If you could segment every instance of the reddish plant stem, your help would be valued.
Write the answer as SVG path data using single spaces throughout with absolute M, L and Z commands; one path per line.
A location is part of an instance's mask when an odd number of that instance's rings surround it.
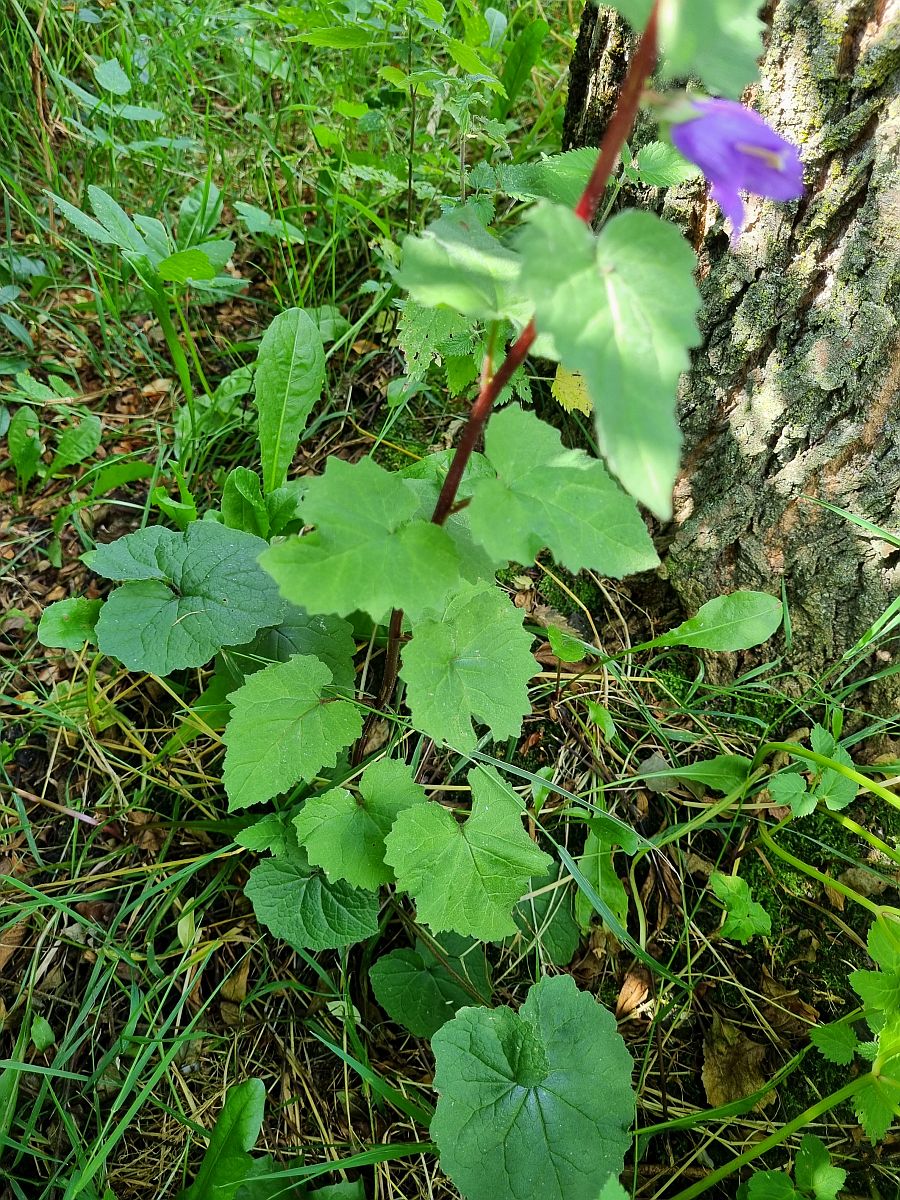
M 654 3 L 648 21 L 628 70 L 614 111 L 603 137 L 596 164 L 585 189 L 574 211 L 587 224 L 591 223 L 606 187 L 607 182 L 635 121 L 644 85 L 654 68 L 657 55 L 657 3 Z M 533 319 L 510 348 L 503 363 L 494 375 L 482 380 L 482 385 L 458 444 L 432 516 L 432 522 L 441 526 L 452 509 L 465 469 L 481 435 L 496 399 L 526 356 L 537 335 Z
M 655 67 L 657 55 L 657 16 L 658 0 L 656 0 L 627 73 L 611 119 L 604 134 L 595 167 L 574 212 L 588 225 L 592 222 L 612 171 L 635 121 L 645 83 Z M 533 318 L 509 349 L 503 362 L 496 373 L 490 374 L 492 344 L 488 350 L 482 372 L 480 392 L 471 409 L 432 515 L 431 522 L 441 526 L 457 506 L 457 493 L 468 462 L 480 438 L 495 402 L 527 355 L 537 335 Z M 383 710 L 392 696 L 397 683 L 403 612 L 396 608 L 391 615 L 382 684 L 377 698 L 377 709 Z M 373 725 L 376 714 L 372 713 L 356 749 L 361 756 L 366 736 Z

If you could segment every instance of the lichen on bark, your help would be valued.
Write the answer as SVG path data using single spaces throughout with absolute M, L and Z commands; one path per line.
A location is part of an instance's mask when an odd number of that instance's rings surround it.
M 703 340 L 682 383 L 679 403 L 685 446 L 673 523 L 664 533 L 666 574 L 690 611 L 713 596 L 739 588 L 786 589 L 793 622 L 787 663 L 801 677 L 817 676 L 848 650 L 900 592 L 900 555 L 894 546 L 814 503 L 821 499 L 891 530 L 900 526 L 900 0 L 779 0 L 766 14 L 769 30 L 759 81 L 744 99 L 801 148 L 808 190 L 805 199 L 786 206 L 750 199 L 747 228 L 736 250 L 729 250 L 721 216 L 699 182 L 667 193 L 661 211 L 680 225 L 699 253 Z M 872 698 L 881 707 L 900 708 L 900 674 L 882 682 Z M 868 670 L 890 667 L 889 645 Z

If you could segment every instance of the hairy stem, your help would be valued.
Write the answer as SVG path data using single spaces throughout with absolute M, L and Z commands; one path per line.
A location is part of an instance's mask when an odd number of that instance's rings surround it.
M 574 211 L 588 225 L 592 222 L 609 179 L 636 118 L 644 86 L 655 66 L 657 55 L 657 0 L 655 0 L 644 31 L 630 65 L 612 117 L 603 137 L 596 164 L 586 187 Z M 491 373 L 491 349 L 489 345 L 478 396 L 472 406 L 431 517 L 433 523 L 441 526 L 455 508 L 459 488 L 467 465 L 478 443 L 495 402 L 527 355 L 536 337 L 535 323 L 532 319 L 509 349 L 503 362 L 495 373 Z M 392 614 L 382 683 L 378 707 L 383 709 L 393 694 L 397 679 L 402 612 L 395 610 Z
M 612 171 L 635 121 L 644 85 L 655 66 L 657 54 L 657 4 L 655 3 L 629 68 L 612 117 L 603 137 L 595 167 L 575 210 L 576 215 L 588 224 L 592 221 Z M 477 444 L 495 401 L 525 358 L 536 337 L 536 328 L 532 319 L 510 348 L 503 363 L 495 374 L 483 379 L 481 388 L 460 439 L 432 516 L 432 523 L 443 524 L 453 507 L 466 466 Z

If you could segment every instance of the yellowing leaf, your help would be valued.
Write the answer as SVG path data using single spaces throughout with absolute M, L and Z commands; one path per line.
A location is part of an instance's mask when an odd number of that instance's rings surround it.
M 567 412 L 579 411 L 587 415 L 591 414 L 593 406 L 581 373 L 570 371 L 560 364 L 557 368 L 557 372 L 551 388 L 551 393 L 563 409 Z

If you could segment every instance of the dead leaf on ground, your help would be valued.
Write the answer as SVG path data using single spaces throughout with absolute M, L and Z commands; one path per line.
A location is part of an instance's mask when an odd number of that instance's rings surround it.
M 650 992 L 650 975 L 646 968 L 636 965 L 628 970 L 618 996 L 616 1006 L 616 1017 L 620 1019 L 630 1016 L 647 1000 Z
M 127 824 L 129 839 L 137 848 L 154 854 L 159 852 L 165 844 L 167 834 L 165 829 L 155 824 L 158 818 L 155 814 L 139 810 L 134 810 L 129 814 Z
M 763 1005 L 763 1012 L 768 1022 L 777 1033 L 788 1038 L 807 1038 L 810 1026 L 817 1023 L 819 1015 L 818 1010 L 803 1000 L 795 989 L 789 989 L 779 982 L 764 965 L 762 969 L 760 989 L 762 993 L 771 1003 Z
M 752 1041 L 736 1026 L 723 1020 L 714 1012 L 712 1024 L 705 1037 L 702 1079 L 709 1106 L 718 1107 L 744 1098 L 765 1087 L 767 1075 L 763 1067 L 767 1051 L 765 1046 Z M 754 1107 L 760 1109 L 772 1103 L 776 1095 L 774 1090 L 766 1094 Z
M 859 894 L 870 898 L 882 895 L 887 890 L 896 884 L 878 874 L 872 870 L 862 866 L 849 867 L 837 877 L 839 881 Z
M 0 973 L 5 968 L 14 954 L 21 946 L 25 938 L 28 922 L 27 917 L 0 931 Z
M 228 1025 L 233 1027 L 239 1025 L 241 1020 L 240 1004 L 246 999 L 247 994 L 251 955 L 247 953 L 243 957 L 236 969 L 229 974 L 223 982 L 220 991 L 220 1010 L 223 1021 Z

